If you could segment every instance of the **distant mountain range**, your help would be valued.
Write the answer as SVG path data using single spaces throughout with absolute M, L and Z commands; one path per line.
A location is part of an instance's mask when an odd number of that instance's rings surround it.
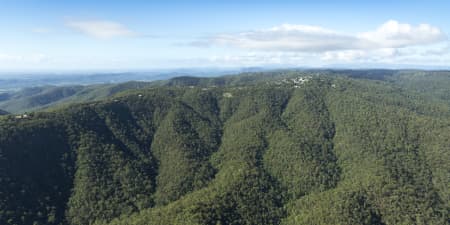
M 267 69 L 255 67 L 251 67 L 247 68 L 241 68 L 219 69 L 215 68 L 195 69 L 154 70 L 150 71 L 120 72 L 59 72 L 61 73 L 53 72 L 44 73 L 40 72 L 34 73 L 30 72 L 18 73 L 0 73 L 0 93 L 11 90 L 17 90 L 21 88 L 42 86 L 83 85 L 102 84 L 121 83 L 131 81 L 148 81 L 163 80 L 181 76 L 210 77 L 219 76 L 229 74 L 235 74 L 245 72 L 253 72 L 267 70 Z
M 211 74 L 218 76 L 227 71 L 212 71 L 195 74 L 195 71 L 181 70 L 177 72 L 156 75 L 136 73 L 125 73 L 109 74 L 49 76 L 37 75 L 19 79 L 8 79 L 4 82 L 0 81 L 0 87 L 4 87 L 4 91 L 0 93 L 0 109 L 13 113 L 32 111 L 48 108 L 56 105 L 99 100 L 107 98 L 125 90 L 146 88 L 154 86 L 203 86 L 214 85 L 219 86 L 245 84 L 250 84 L 263 81 L 269 81 L 283 77 L 289 77 L 293 72 L 305 74 L 324 74 L 332 76 L 343 76 L 353 78 L 386 81 L 397 84 L 399 87 L 414 88 L 426 95 L 431 95 L 445 99 L 450 95 L 446 92 L 449 82 L 450 72 L 446 71 L 397 70 L 369 70 L 329 69 L 319 70 L 315 69 L 277 70 L 254 72 L 263 69 L 259 68 L 247 68 L 248 72 L 240 72 L 239 74 L 216 77 L 202 77 Z M 194 74 L 187 76 L 183 74 Z M 137 81 L 128 81 L 133 79 Z

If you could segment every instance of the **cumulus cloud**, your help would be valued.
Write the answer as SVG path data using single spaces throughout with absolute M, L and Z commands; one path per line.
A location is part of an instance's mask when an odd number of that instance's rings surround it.
M 249 55 L 240 54 L 233 56 L 218 56 L 209 61 L 226 63 L 229 62 L 242 63 L 254 65 L 260 64 L 287 64 L 291 65 L 346 63 L 406 63 L 410 61 L 418 61 L 432 63 L 437 59 L 439 55 L 447 59 L 450 57 L 450 43 L 445 33 L 437 27 L 427 24 L 411 24 L 403 23 L 393 20 L 389 20 L 371 30 L 351 33 L 334 30 L 318 26 L 291 24 L 285 24 L 266 29 L 262 29 L 243 32 L 219 34 L 198 39 L 191 43 L 191 46 L 200 47 L 222 46 L 229 47 L 246 52 L 253 52 Z
M 267 29 L 258 30 L 229 34 L 220 34 L 210 37 L 205 40 L 199 40 L 192 43 L 195 46 L 206 46 L 213 45 L 230 46 L 245 49 L 267 51 L 273 51 L 318 52 L 323 52 L 347 50 L 358 50 L 379 49 L 400 48 L 421 45 L 435 44 L 447 40 L 446 36 L 439 28 L 426 24 L 413 25 L 400 23 L 394 20 L 389 20 L 373 31 L 362 32 L 357 34 L 349 34 L 317 26 L 303 25 L 285 24 Z
M 415 54 L 423 56 L 446 56 L 450 55 L 450 43 L 446 43 L 444 44 L 436 45 L 425 48 L 418 49 L 414 49 L 412 48 L 408 49 L 411 54 Z
M 446 35 L 438 28 L 432 26 L 428 24 L 420 24 L 415 26 L 408 24 L 400 23 L 394 20 L 390 20 L 383 24 L 374 31 L 365 32 L 358 35 L 357 36 L 359 39 L 368 41 L 376 44 L 375 48 L 376 47 L 383 47 L 398 48 L 411 46 L 432 44 L 440 42 L 446 40 Z
M 265 53 L 249 52 L 249 53 L 238 55 L 220 55 L 212 56 L 207 59 L 208 63 L 215 65 L 222 65 L 255 66 L 262 64 L 267 65 L 278 65 L 282 64 L 287 65 L 294 65 L 305 60 L 305 55 L 301 53 L 289 52 L 269 52 Z
M 351 36 L 339 33 L 331 30 L 316 26 L 298 25 L 285 24 L 283 25 L 263 30 L 252 31 L 234 34 L 222 34 L 211 38 L 210 40 L 212 44 L 225 45 L 248 49 L 258 50 L 281 51 L 304 51 L 311 52 L 315 51 L 336 50 L 344 49 L 348 48 L 348 45 L 357 42 L 356 38 Z
M 381 48 L 383 49 L 360 50 L 351 50 L 333 51 L 329 51 L 325 52 L 321 55 L 320 59 L 324 61 L 339 62 L 374 62 L 385 61 L 404 54 L 397 49 L 393 48 Z
M 66 26 L 74 30 L 89 36 L 100 39 L 108 39 L 118 37 L 127 37 L 137 35 L 125 26 L 119 23 L 111 21 L 95 20 L 85 20 L 83 21 L 70 21 L 66 23 Z

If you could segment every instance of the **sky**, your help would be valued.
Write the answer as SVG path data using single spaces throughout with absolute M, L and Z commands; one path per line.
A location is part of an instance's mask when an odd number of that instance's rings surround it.
M 225 1 L 174 1 L 100 0 L 96 1 L 0 0 L 0 71 L 131 70 L 140 70 L 168 68 L 257 67 L 332 67 L 339 66 L 353 68 L 380 67 L 400 67 L 411 68 L 429 67 L 450 68 L 450 13 L 450 1 L 416 0 L 378 1 L 328 1 L 324 0 L 306 1 L 229 0 Z

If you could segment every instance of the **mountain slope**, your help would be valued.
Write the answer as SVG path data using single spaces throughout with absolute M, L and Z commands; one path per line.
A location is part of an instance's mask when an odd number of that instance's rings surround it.
M 16 92 L 6 93 L 0 95 L 0 107 L 5 109 L 11 112 L 16 113 L 35 111 L 61 105 L 65 105 L 73 103 L 105 99 L 110 96 L 125 90 L 134 89 L 138 89 L 148 87 L 152 83 L 144 82 L 126 82 L 128 83 L 114 84 L 106 84 L 82 86 L 47 86 L 26 88 Z
M 302 84 L 284 81 L 283 77 L 253 85 L 248 84 L 229 87 L 206 86 L 196 87 L 157 87 L 123 92 L 108 100 L 72 105 L 48 112 L 31 113 L 29 118 L 17 119 L 11 116 L 0 119 L 0 224 L 297 224 L 447 224 L 450 204 L 449 180 L 450 158 L 448 141 L 450 137 L 450 112 L 448 104 L 431 101 L 382 81 L 372 81 L 329 76 L 307 78 Z
M 287 80 L 301 76 L 306 77 L 325 75 L 331 77 L 348 77 L 354 79 L 373 80 L 387 82 L 401 88 L 407 89 L 434 100 L 439 100 L 443 102 L 448 102 L 448 87 L 450 84 L 450 71 L 444 71 L 397 70 L 331 70 L 327 69 L 321 70 L 277 70 L 261 72 L 246 73 L 217 77 L 201 77 L 185 76 L 151 82 L 133 81 L 122 83 L 102 84 L 63 86 L 45 86 L 29 87 L 16 91 L 7 92 L 0 93 L 0 108 L 1 108 L 13 113 L 18 113 L 36 111 L 74 103 L 97 100 L 102 100 L 124 91 L 129 90 L 146 88 L 160 86 L 167 86 L 186 87 L 190 86 L 205 87 L 214 87 L 252 85 L 279 81 L 283 79 Z M 83 83 L 89 84 L 87 77 L 83 77 Z M 95 78 L 91 83 L 96 83 Z M 127 74 L 118 74 L 124 76 Z

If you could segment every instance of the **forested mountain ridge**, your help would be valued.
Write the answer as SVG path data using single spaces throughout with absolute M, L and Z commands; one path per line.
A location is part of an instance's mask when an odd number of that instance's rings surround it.
M 148 82 L 125 82 L 127 83 L 113 84 L 100 84 L 83 86 L 79 85 L 71 86 L 47 86 L 31 87 L 25 88 L 19 91 L 3 93 L 0 93 L 0 107 L 14 113 L 20 113 L 40 110 L 49 108 L 54 106 L 75 103 L 98 100 L 101 100 L 125 90 L 134 89 L 138 89 L 147 87 L 152 83 Z
M 257 80 L 246 77 L 207 79 L 178 78 L 167 81 L 164 85 L 122 92 L 106 100 L 70 105 L 47 112 L 36 112 L 23 119 L 9 116 L 0 117 L 0 224 L 387 224 L 448 224 L 450 203 L 450 110 L 444 96 L 430 98 L 417 91 L 403 89 L 384 79 L 367 80 L 325 75 L 309 76 L 293 73 Z
M 56 86 L 41 86 L 24 88 L 16 91 L 0 92 L 0 108 L 12 113 L 19 113 L 35 111 L 51 108 L 56 106 L 89 101 L 102 100 L 124 91 L 160 86 L 201 86 L 205 87 L 216 86 L 236 86 L 260 84 L 266 82 L 273 82 L 283 78 L 286 79 L 295 78 L 301 76 L 313 76 L 322 75 L 334 77 L 348 77 L 354 79 L 366 79 L 380 81 L 413 91 L 418 92 L 423 96 L 433 99 L 439 99 L 446 102 L 450 98 L 448 88 L 450 85 L 450 71 L 395 70 L 350 70 L 312 69 L 310 70 L 277 70 L 261 72 L 249 72 L 218 77 L 192 77 L 186 76 L 169 79 L 150 82 L 136 81 L 131 81 L 123 83 L 96 84 L 88 85 Z

